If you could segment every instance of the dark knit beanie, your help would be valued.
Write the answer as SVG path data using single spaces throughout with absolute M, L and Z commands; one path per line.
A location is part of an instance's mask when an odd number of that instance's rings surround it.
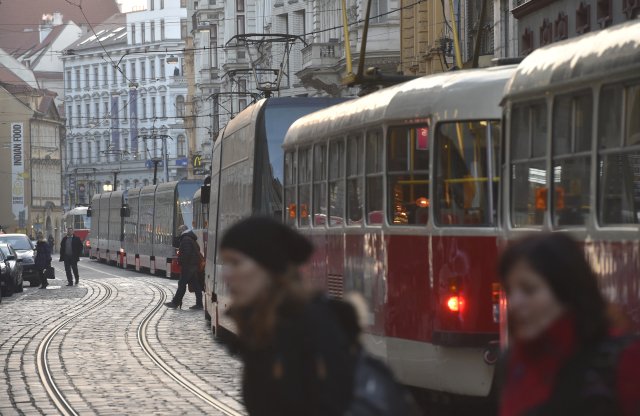
M 313 246 L 306 238 L 291 228 L 271 218 L 265 217 L 251 217 L 235 224 L 226 231 L 220 243 L 220 249 L 232 249 L 243 253 L 273 273 L 284 273 L 290 265 L 296 266 L 305 263 L 313 253 Z

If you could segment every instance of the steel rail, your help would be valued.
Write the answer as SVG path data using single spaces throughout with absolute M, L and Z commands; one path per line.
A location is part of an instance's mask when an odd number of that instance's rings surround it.
M 66 319 L 48 332 L 40 343 L 37 350 L 36 357 L 36 365 L 40 379 L 43 384 L 48 395 L 62 415 L 67 416 L 79 416 L 72 406 L 67 400 L 56 384 L 49 365 L 48 352 L 52 341 L 59 332 L 68 324 L 80 316 L 101 306 L 110 298 L 113 292 L 109 285 L 93 281 L 91 282 L 100 286 L 104 289 L 103 296 L 94 304 L 87 308 L 83 308 L 76 312 L 70 317 Z
M 243 414 L 207 393 L 196 385 L 183 377 L 155 352 L 148 340 L 147 333 L 148 327 L 151 320 L 163 307 L 167 297 L 163 287 L 159 285 L 147 281 L 148 284 L 156 288 L 161 295 L 158 303 L 145 317 L 138 326 L 137 335 L 139 345 L 150 359 L 167 375 L 187 390 L 206 403 L 226 415 L 233 416 L 241 416 Z

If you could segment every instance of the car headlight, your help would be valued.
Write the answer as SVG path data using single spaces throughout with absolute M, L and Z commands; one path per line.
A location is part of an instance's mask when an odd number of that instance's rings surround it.
M 34 263 L 34 259 L 31 257 L 27 257 L 23 258 L 23 263 L 26 264 L 32 264 Z

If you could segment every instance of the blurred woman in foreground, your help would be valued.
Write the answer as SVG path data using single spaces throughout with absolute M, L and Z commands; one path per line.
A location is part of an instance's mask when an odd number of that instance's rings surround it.
M 223 276 L 229 287 L 232 303 L 229 313 L 237 325 L 238 335 L 238 352 L 244 362 L 243 385 L 244 402 L 250 415 L 343 415 L 352 399 L 358 330 L 354 311 L 346 306 L 343 311 L 347 318 L 341 322 L 339 315 L 327 299 L 305 288 L 298 270 L 309 258 L 313 248 L 308 240 L 288 227 L 268 218 L 249 218 L 234 225 L 225 234 L 219 247 L 224 266 Z M 351 322 L 353 331 L 345 331 L 345 322 Z
M 637 338 L 626 336 L 614 336 L 607 314 L 607 305 L 599 289 L 595 274 L 591 269 L 580 246 L 567 235 L 556 233 L 531 236 L 517 242 L 508 248 L 501 259 L 499 271 L 507 296 L 511 348 L 506 358 L 506 367 L 503 372 L 500 411 L 500 416 L 529 415 L 640 415 L 640 343 Z

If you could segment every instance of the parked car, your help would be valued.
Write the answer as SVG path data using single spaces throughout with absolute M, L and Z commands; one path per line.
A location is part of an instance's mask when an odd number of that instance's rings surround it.
M 23 265 L 22 267 L 23 260 L 19 258 L 17 253 L 10 244 L 4 243 L 0 243 L 0 292 L 2 296 L 10 296 L 15 292 L 23 292 Z
M 29 281 L 31 286 L 41 285 L 40 276 L 35 266 L 35 248 L 32 244 L 28 236 L 23 234 L 4 234 L 0 236 L 0 243 L 6 243 L 10 244 L 17 254 L 18 259 L 22 260 L 22 271 L 24 280 Z

